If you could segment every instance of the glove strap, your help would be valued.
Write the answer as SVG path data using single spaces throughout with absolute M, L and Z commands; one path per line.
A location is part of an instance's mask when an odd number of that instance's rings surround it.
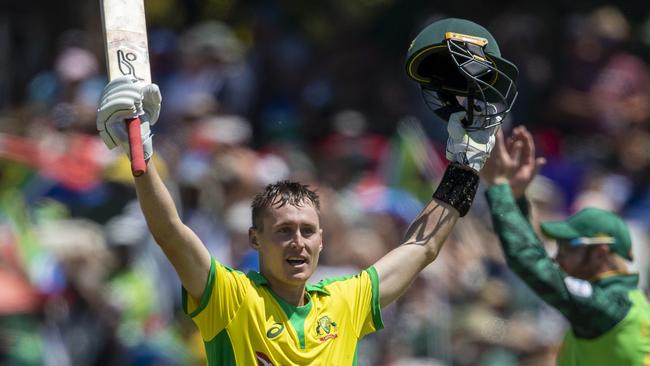
M 479 175 L 472 169 L 459 163 L 452 162 L 448 166 L 442 179 L 433 196 L 436 199 L 447 203 L 459 211 L 461 217 L 465 216 L 469 210 L 471 206 L 479 184 Z

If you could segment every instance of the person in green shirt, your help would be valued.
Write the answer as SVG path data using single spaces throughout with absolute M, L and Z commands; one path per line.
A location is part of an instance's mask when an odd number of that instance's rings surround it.
M 638 287 L 638 274 L 628 273 L 626 261 L 632 260 L 630 235 L 625 222 L 614 213 L 596 208 L 585 208 L 563 221 L 543 222 L 540 227 L 542 234 L 557 241 L 558 249 L 555 259 L 549 257 L 527 218 L 529 211 L 524 192 L 544 162 L 544 158 L 535 158 L 535 149 L 532 136 L 523 126 L 513 129 L 509 142 L 505 142 L 502 132 L 497 133 L 496 146 L 481 175 L 489 187 L 486 193 L 494 228 L 499 238 L 509 267 L 542 299 L 562 313 L 569 323 L 557 360 L 558 365 L 620 366 L 635 365 L 650 365 L 650 307 L 644 294 Z

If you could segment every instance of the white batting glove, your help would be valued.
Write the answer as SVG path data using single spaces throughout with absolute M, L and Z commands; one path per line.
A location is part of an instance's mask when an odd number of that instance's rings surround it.
M 456 162 L 469 167 L 478 172 L 482 168 L 490 154 L 496 142 L 496 134 L 502 117 L 496 117 L 491 121 L 494 126 L 480 129 L 469 128 L 466 130 L 461 121 L 466 117 L 466 111 L 452 113 L 449 119 L 447 128 L 449 135 L 446 147 L 446 156 L 449 161 Z M 470 127 L 479 127 L 484 121 L 483 117 L 477 116 Z
M 130 156 L 128 136 L 125 119 L 139 117 L 141 122 L 140 128 L 145 161 L 153 155 L 152 138 L 150 128 L 159 118 L 161 103 L 161 95 L 157 84 L 144 84 L 128 77 L 122 77 L 113 80 L 104 88 L 100 100 L 97 115 L 96 126 L 103 141 L 109 149 L 113 149 L 118 145 Z

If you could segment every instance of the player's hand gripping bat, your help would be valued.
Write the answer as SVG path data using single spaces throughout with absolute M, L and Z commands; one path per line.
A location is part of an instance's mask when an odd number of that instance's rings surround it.
M 100 4 L 108 75 L 110 80 L 120 77 L 125 76 L 140 80 L 147 84 L 151 82 L 144 4 L 143 0 L 100 0 Z M 128 132 L 132 174 L 138 176 L 147 171 L 141 139 L 140 120 L 137 116 L 126 120 Z

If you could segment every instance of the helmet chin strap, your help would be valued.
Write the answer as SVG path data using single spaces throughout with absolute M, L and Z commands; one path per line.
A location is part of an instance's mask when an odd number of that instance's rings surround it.
M 489 102 L 485 102 L 482 98 L 474 96 L 468 96 L 463 104 L 466 115 L 464 119 L 461 122 L 466 129 L 473 129 L 490 128 L 501 123 L 503 116 L 497 114 L 497 107 Z M 477 126 L 477 119 L 483 119 Z
M 504 117 L 496 114 L 496 107 L 476 96 L 468 96 L 464 97 L 464 101 L 459 101 L 456 95 L 449 91 L 443 90 L 436 91 L 425 86 L 422 86 L 421 91 L 426 105 L 440 118 L 444 121 L 448 121 L 452 114 L 459 112 L 465 112 L 465 117 L 460 121 L 465 128 L 474 130 L 484 128 L 490 128 L 500 124 Z M 485 121 L 488 125 L 477 125 L 475 118 L 485 117 Z
M 467 102 L 466 115 L 465 117 L 461 122 L 465 128 L 469 127 L 473 122 L 474 118 L 474 110 L 475 100 L 474 98 L 470 96 L 471 97 L 467 97 Z

